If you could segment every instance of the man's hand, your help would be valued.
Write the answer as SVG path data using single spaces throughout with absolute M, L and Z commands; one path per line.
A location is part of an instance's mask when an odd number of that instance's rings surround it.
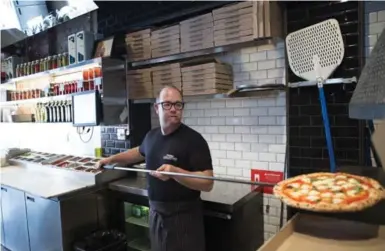
M 151 175 L 164 181 L 166 181 L 170 179 L 170 176 L 158 173 L 160 172 L 158 171 L 171 172 L 177 172 L 178 170 L 178 168 L 172 165 L 166 164 L 164 164 L 155 171 L 151 172 Z
M 97 162 L 95 167 L 97 168 L 101 168 L 105 165 L 107 165 L 111 163 L 111 158 L 105 158 L 103 159 L 102 159 L 98 162 Z

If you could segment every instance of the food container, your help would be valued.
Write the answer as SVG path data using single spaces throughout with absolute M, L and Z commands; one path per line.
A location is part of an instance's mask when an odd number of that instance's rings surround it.
M 71 163 L 67 161 L 63 162 L 62 162 L 56 165 L 57 166 L 63 168 L 68 168 Z
M 88 163 L 83 164 L 83 166 L 88 167 L 95 167 L 95 163 L 91 162 L 86 162 Z
M 83 166 L 79 166 L 81 167 L 76 167 L 75 170 L 82 171 L 86 170 L 87 168 Z
M 69 168 L 74 169 L 80 166 L 79 164 L 75 163 L 71 163 L 66 167 Z
M 74 157 L 70 159 L 67 161 L 75 162 L 79 161 L 81 158 L 82 157 Z
M 79 161 L 79 162 L 84 163 L 88 162 L 92 160 L 91 158 L 84 158 L 80 160 Z

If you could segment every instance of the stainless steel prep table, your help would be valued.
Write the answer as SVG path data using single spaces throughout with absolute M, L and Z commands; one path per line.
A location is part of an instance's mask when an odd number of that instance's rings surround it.
M 203 203 L 205 218 L 205 226 L 207 250 L 214 251 L 218 250 L 239 251 L 255 251 L 264 243 L 263 198 L 263 194 L 257 191 L 254 186 L 242 184 L 222 182 L 215 181 L 213 190 L 210 192 L 202 192 L 201 196 Z M 126 202 L 148 206 L 147 183 L 145 177 L 135 176 L 122 179 L 109 183 L 109 188 L 111 191 L 111 198 L 115 199 L 110 201 L 110 205 L 115 207 L 112 222 L 117 228 L 123 230 L 125 222 L 124 215 L 124 202 Z

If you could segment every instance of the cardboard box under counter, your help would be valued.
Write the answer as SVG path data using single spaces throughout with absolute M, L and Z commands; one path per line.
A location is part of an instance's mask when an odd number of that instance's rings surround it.
M 303 214 L 296 215 L 273 237 L 257 250 L 260 251 L 296 251 L 300 250 L 323 251 L 385 251 L 385 225 L 372 225 L 364 223 L 344 220 L 340 220 L 335 218 Z

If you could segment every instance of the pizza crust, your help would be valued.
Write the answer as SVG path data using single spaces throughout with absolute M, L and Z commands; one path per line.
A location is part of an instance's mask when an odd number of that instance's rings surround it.
M 356 201 L 349 204 L 338 204 L 328 203 L 321 201 L 317 203 L 312 203 L 297 201 L 289 197 L 284 193 L 283 188 L 288 184 L 296 181 L 300 181 L 304 179 L 308 179 L 314 177 L 330 176 L 331 173 L 321 172 L 317 173 L 310 173 L 312 174 L 301 175 L 284 180 L 275 185 L 273 189 L 273 194 L 286 204 L 293 207 L 317 212 L 353 212 L 360 211 L 367 208 L 377 204 L 380 200 L 385 199 L 385 191 L 380 183 L 370 178 L 349 174 L 341 173 L 337 173 L 334 175 L 342 176 L 346 176 L 350 178 L 354 178 L 359 180 L 363 180 L 368 183 L 369 183 L 374 187 L 367 190 L 369 194 L 365 200 Z

